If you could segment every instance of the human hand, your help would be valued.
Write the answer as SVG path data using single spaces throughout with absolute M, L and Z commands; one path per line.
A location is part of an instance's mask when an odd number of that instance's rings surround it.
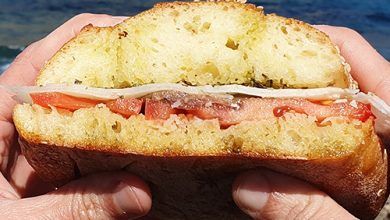
M 40 180 L 37 175 L 21 153 L 17 141 L 16 133 L 12 121 L 12 109 L 16 104 L 8 94 L 0 89 L 0 184 L 0 219 L 38 219 L 79 218 L 84 219 L 135 218 L 145 215 L 151 208 L 151 196 L 148 186 L 139 178 L 125 172 L 118 172 L 92 175 L 70 183 L 54 191 L 54 187 Z M 47 60 L 51 58 L 64 44 L 72 38 L 85 26 L 89 24 L 96 26 L 112 26 L 122 21 L 125 17 L 114 17 L 106 15 L 82 14 L 71 19 L 41 40 L 32 44 L 23 51 L 0 77 L 0 84 L 13 85 L 32 85 L 39 71 Z
M 339 48 L 342 55 L 351 66 L 351 73 L 353 77 L 358 83 L 360 89 L 364 92 L 372 92 L 382 99 L 390 105 L 390 62 L 383 57 L 357 32 L 351 29 L 342 27 L 336 27 L 325 25 L 316 25 L 315 27 L 326 33 Z
M 267 170 L 263 169 L 261 170 L 247 172 L 237 177 L 233 186 L 233 197 L 237 205 L 247 214 L 255 219 L 357 219 L 323 192 L 300 180 Z M 320 25 L 315 27 L 328 34 L 333 42 L 337 44 L 340 49 L 342 55 L 351 66 L 352 75 L 359 84 L 361 90 L 365 92 L 373 92 L 390 105 L 390 63 L 385 59 L 360 35 L 356 32 L 348 28 Z

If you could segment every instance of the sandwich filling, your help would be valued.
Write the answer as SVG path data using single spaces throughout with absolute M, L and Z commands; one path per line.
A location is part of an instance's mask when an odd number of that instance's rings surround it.
M 204 94 L 190 94 L 178 91 L 163 91 L 159 92 L 155 92 L 139 98 L 126 97 L 122 97 L 112 100 L 102 100 L 72 96 L 58 92 L 45 92 L 31 93 L 32 102 L 46 108 L 54 107 L 64 112 L 72 112 L 84 108 L 91 108 L 104 104 L 113 112 L 128 118 L 133 115 L 144 114 L 147 120 L 167 120 L 173 114 L 185 116 L 190 119 L 194 117 L 206 120 L 209 119 L 218 119 L 221 127 L 227 127 L 238 124 L 244 121 L 253 121 L 273 118 L 274 117 L 283 117 L 285 113 L 289 112 L 314 116 L 320 124 L 327 118 L 340 117 L 347 120 L 351 120 L 355 119 L 364 122 L 368 119 L 373 116 L 370 105 L 353 100 L 341 99 L 343 100 L 328 100 L 314 101 L 302 98 L 288 98 L 284 99 L 276 98 L 263 98 L 240 95 L 233 98 L 233 99 Z
M 338 118 L 345 122 L 356 120 L 364 122 L 370 118 L 375 119 L 375 128 L 377 132 L 387 134 L 390 130 L 390 107 L 382 100 L 372 94 L 365 94 L 353 89 L 345 89 L 332 87 L 311 89 L 269 89 L 250 87 L 239 85 L 204 86 L 188 86 L 171 83 L 158 83 L 122 89 L 111 89 L 91 87 L 80 85 L 52 84 L 44 86 L 0 86 L 7 91 L 20 103 L 37 104 L 45 109 L 56 108 L 60 113 L 69 114 L 79 110 L 105 106 L 111 112 L 121 116 L 126 119 L 136 115 L 143 115 L 147 121 L 166 121 L 170 116 L 175 115 L 191 120 L 195 118 L 206 120 L 217 119 L 221 128 L 225 128 L 242 123 L 244 121 L 256 121 L 281 118 L 287 113 L 305 116 L 314 116 L 318 126 L 327 125 L 333 118 Z

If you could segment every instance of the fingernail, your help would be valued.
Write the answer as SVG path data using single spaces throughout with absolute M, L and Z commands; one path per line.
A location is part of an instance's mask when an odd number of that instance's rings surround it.
M 254 217 L 260 212 L 267 203 L 269 197 L 270 189 L 269 183 L 267 179 L 260 173 L 256 172 L 250 172 L 240 178 L 240 182 L 237 191 L 237 198 L 240 208 L 247 210 L 248 214 Z
M 139 217 L 145 214 L 145 210 L 144 209 L 140 203 L 140 201 L 139 197 L 142 197 L 143 192 L 140 190 L 134 187 L 132 187 L 122 182 L 117 186 L 118 191 L 116 191 L 113 196 L 113 200 L 115 204 L 120 210 L 120 212 L 122 212 L 127 215 L 125 216 L 132 217 Z

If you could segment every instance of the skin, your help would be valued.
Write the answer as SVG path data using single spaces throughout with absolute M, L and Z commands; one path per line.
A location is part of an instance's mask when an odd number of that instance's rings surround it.
M 357 219 L 349 213 L 323 192 L 300 180 L 267 170 L 258 170 L 244 173 L 237 177 L 233 185 L 232 195 L 237 205 L 246 213 L 254 219 Z M 361 90 L 365 92 L 373 92 L 390 105 L 390 63 L 384 58 L 359 34 L 355 31 L 344 27 L 335 27 L 323 25 L 315 26 L 315 27 L 326 33 L 334 43 L 338 45 L 342 55 L 351 66 L 351 72 L 353 77 L 359 84 Z
M 144 215 L 151 209 L 151 196 L 149 188 L 142 180 L 135 176 L 124 172 L 115 172 L 92 175 L 72 182 L 58 189 L 40 180 L 21 153 L 17 142 L 15 129 L 12 122 L 12 110 L 15 103 L 6 92 L 0 89 L 0 157 L 0 211 L 0 219 L 15 218 L 19 219 L 66 218 L 70 217 L 84 219 L 113 219 L 118 218 L 133 219 Z M 233 197 L 239 207 L 250 216 L 256 219 L 317 218 L 353 219 L 355 218 L 324 193 L 299 180 L 267 170 L 258 170 L 245 173 L 237 177 L 233 185 Z M 125 17 L 114 17 L 106 15 L 82 14 L 71 19 L 43 39 L 30 45 L 19 55 L 0 78 L 0 84 L 15 85 L 33 85 L 39 71 L 47 60 L 51 58 L 62 45 L 77 34 L 84 26 L 91 23 L 96 26 L 112 26 L 122 21 Z M 373 49 L 360 35 L 350 29 L 326 26 L 316 27 L 327 33 L 340 48 L 341 52 L 352 67 L 352 74 L 359 83 L 363 91 L 369 91 L 374 92 L 390 104 L 390 64 Z

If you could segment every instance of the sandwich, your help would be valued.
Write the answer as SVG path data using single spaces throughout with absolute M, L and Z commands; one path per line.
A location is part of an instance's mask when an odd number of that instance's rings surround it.
M 20 103 L 15 107 L 13 117 L 22 151 L 30 164 L 43 179 L 59 186 L 82 176 L 102 171 L 125 170 L 140 176 L 151 186 L 153 197 L 153 206 L 149 216 L 164 219 L 241 219 L 247 218 L 235 205 L 231 197 L 231 185 L 235 176 L 242 171 L 264 167 L 304 180 L 324 191 L 355 216 L 364 219 L 374 218 L 382 208 L 388 195 L 388 156 L 385 148 L 390 126 L 390 107 L 375 95 L 362 93 L 350 74 L 350 68 L 326 34 L 301 21 L 264 13 L 262 8 L 241 2 L 231 1 L 202 2 L 162 3 L 113 27 L 95 27 L 88 25 L 74 38 L 64 45 L 42 68 L 34 86 L 25 87 L 5 86 Z

